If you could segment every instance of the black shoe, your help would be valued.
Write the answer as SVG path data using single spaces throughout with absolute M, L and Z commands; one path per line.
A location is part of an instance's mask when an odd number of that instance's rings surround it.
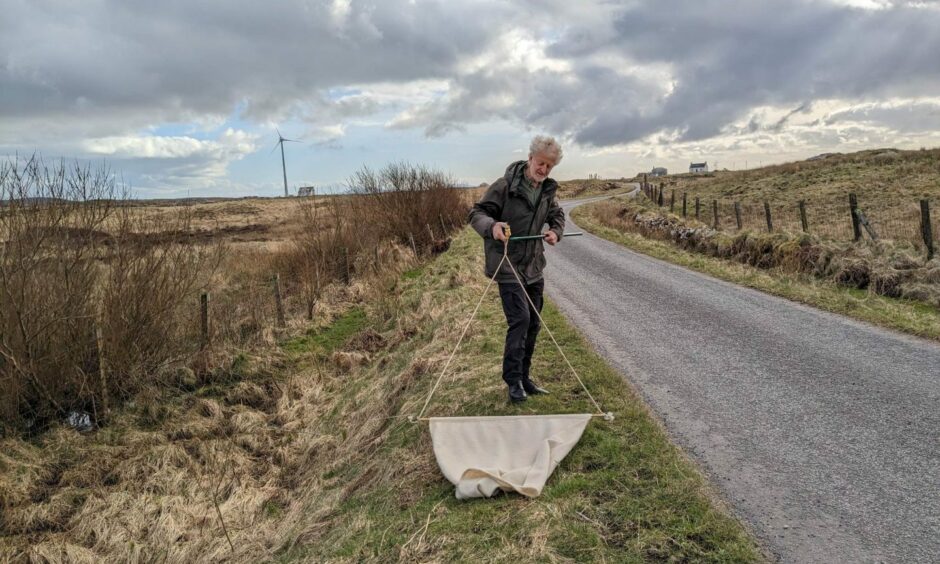
M 536 383 L 530 379 L 527 378 L 522 380 L 522 386 L 524 390 L 528 395 L 532 395 L 549 394 L 549 391 L 547 389 L 543 388 Z
M 509 400 L 512 403 L 519 403 L 523 402 L 527 400 L 527 395 L 525 390 L 521 382 L 510 383 L 508 388 Z

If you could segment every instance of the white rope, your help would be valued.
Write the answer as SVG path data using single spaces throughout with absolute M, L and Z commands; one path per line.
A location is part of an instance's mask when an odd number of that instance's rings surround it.
M 435 384 L 432 388 L 421 410 L 418 415 L 414 420 L 420 419 L 428 406 L 431 399 L 447 370 L 467 331 L 482 303 L 487 292 L 497 276 L 503 262 L 507 257 L 505 250 L 503 257 L 496 269 L 496 273 L 489 281 L 475 308 L 467 322 L 453 350 Z
M 498 275 L 504 261 L 508 264 L 528 301 L 538 317 L 540 323 L 545 329 L 569 368 L 597 410 L 598 414 L 608 420 L 614 419 L 612 413 L 605 413 L 594 398 L 564 353 L 551 331 L 545 324 L 539 312 L 528 293 L 518 273 L 508 258 L 508 238 L 504 242 L 504 251 L 502 259 L 496 268 L 493 276 L 489 281 L 475 308 L 464 327 L 459 339 L 438 378 L 431 390 L 418 416 L 411 418 L 412 421 L 423 420 L 422 417 L 457 351 L 468 329 L 479 309 L 488 290 Z
M 510 261 L 507 261 L 516 279 L 519 283 L 529 303 L 532 307 L 538 317 L 540 323 L 545 329 L 561 355 L 597 410 L 599 414 L 605 414 L 601 408 L 587 388 L 555 339 L 552 333 L 543 320 L 538 309 L 533 302 L 531 298 L 525 290 L 525 287 L 518 273 Z

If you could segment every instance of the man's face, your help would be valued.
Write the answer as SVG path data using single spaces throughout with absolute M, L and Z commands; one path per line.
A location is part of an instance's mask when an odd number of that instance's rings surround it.
M 528 173 L 531 179 L 537 182 L 543 182 L 549 175 L 556 163 L 555 159 L 550 155 L 543 153 L 535 153 L 528 158 Z

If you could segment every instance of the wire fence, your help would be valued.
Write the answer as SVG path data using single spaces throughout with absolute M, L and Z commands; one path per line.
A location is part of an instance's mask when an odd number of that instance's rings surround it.
M 940 214 L 931 214 L 930 200 L 898 202 L 891 206 L 867 211 L 864 202 L 859 202 L 855 194 L 847 194 L 842 202 L 816 202 L 801 200 L 795 203 L 747 202 L 703 198 L 684 192 L 678 193 L 671 189 L 667 191 L 664 186 L 643 182 L 640 189 L 655 204 L 683 217 L 696 219 L 720 231 L 735 232 L 744 230 L 770 232 L 810 233 L 824 239 L 843 241 L 858 241 L 862 239 L 899 241 L 911 244 L 933 257 L 940 228 Z

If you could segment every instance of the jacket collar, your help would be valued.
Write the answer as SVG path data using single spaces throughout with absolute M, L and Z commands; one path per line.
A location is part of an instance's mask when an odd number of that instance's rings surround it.
M 511 163 L 506 169 L 504 177 L 507 180 L 509 195 L 518 195 L 524 170 L 527 164 L 527 160 L 522 160 Z M 556 181 L 551 178 L 546 178 L 541 185 L 544 197 L 549 198 L 554 195 L 558 186 Z

